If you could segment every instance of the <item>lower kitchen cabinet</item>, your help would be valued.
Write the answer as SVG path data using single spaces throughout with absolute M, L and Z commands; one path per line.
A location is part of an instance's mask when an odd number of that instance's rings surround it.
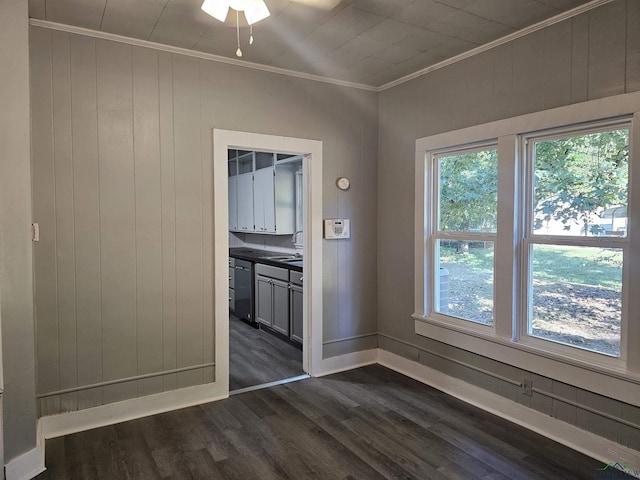
M 289 272 L 287 269 L 259 264 L 256 264 L 256 282 L 255 295 L 256 317 L 258 322 L 269 327 L 278 332 L 289 337 Z
M 303 343 L 303 298 L 302 273 L 268 265 L 256 264 L 255 273 L 255 300 L 256 318 L 259 323 L 266 326 L 296 342 Z
M 303 343 L 303 291 L 302 282 L 303 278 L 301 272 L 291 271 L 290 274 L 289 297 L 290 334 L 289 335 L 290 339 L 299 343 Z

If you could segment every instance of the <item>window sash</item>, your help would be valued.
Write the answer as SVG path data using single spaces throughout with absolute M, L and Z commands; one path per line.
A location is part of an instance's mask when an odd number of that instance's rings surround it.
M 439 230 L 440 194 L 440 183 L 439 160 L 444 157 L 475 153 L 490 150 L 499 150 L 495 139 L 475 143 L 471 145 L 433 151 L 429 152 L 425 157 L 426 168 L 425 184 L 430 186 L 429 190 L 430 194 L 425 197 L 425 225 L 427 229 L 427 245 L 424 251 L 425 261 L 426 280 L 431 287 L 425 292 L 426 314 L 430 317 L 447 324 L 485 333 L 494 333 L 496 321 L 495 316 L 496 307 L 495 288 L 495 261 L 497 232 L 444 231 Z M 493 312 L 491 326 L 475 321 L 436 311 L 436 302 L 439 297 L 440 281 L 440 275 L 435 270 L 440 260 L 436 259 L 438 243 L 442 240 L 458 240 L 474 242 L 492 242 L 494 247 L 494 253 L 492 265 L 493 270 L 492 301 Z
M 534 145 L 539 142 L 624 129 L 629 130 L 629 175 L 627 208 L 631 211 L 631 203 L 633 123 L 628 119 L 613 119 L 615 120 L 590 122 L 589 124 L 550 129 L 534 135 L 521 135 L 521 149 L 524 154 L 522 175 L 518 181 L 524 196 L 522 203 L 523 207 L 519 212 L 522 231 L 518 252 L 519 262 L 519 294 L 518 298 L 516 340 L 523 344 L 533 346 L 542 350 L 592 363 L 602 364 L 611 368 L 620 368 L 626 363 L 628 339 L 627 335 L 628 325 L 627 305 L 629 285 L 628 278 L 628 266 L 630 238 L 629 231 L 625 237 L 602 236 L 548 235 L 534 233 L 534 189 L 533 184 L 535 163 L 534 158 Z M 533 267 L 530 253 L 534 245 L 568 246 L 621 249 L 623 257 L 622 272 L 620 352 L 619 356 L 615 357 L 546 339 L 529 334 L 529 321 L 531 317 L 533 281 Z

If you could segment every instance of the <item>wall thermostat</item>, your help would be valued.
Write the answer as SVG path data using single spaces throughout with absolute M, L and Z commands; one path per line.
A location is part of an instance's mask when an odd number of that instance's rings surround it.
M 324 238 L 329 240 L 330 239 L 346 239 L 350 238 L 350 219 L 324 219 Z

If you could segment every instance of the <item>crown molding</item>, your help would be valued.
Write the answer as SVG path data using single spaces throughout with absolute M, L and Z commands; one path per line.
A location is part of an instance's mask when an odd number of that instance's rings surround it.
M 509 42 L 584 13 L 609 3 L 615 0 L 593 0 L 582 5 L 530 26 L 517 31 L 493 41 L 480 46 L 420 70 L 378 87 L 377 91 L 381 92 L 445 67 L 469 58 Z
M 115 34 L 38 19 L 30 18 L 28 22 L 31 26 L 66 32 L 111 41 L 183 55 L 206 60 L 282 75 L 339 86 L 369 91 L 378 92 L 378 87 L 305 73 L 226 57 L 193 50 Z

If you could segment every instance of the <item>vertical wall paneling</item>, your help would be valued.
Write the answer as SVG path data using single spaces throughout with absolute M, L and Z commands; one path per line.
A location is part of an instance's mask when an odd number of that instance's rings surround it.
M 161 237 L 162 259 L 162 325 L 163 337 L 162 341 L 163 361 L 163 370 L 169 370 L 177 368 L 176 344 L 177 332 L 176 275 L 176 220 L 175 197 L 175 171 L 173 129 L 173 59 L 171 54 L 159 52 L 158 67 L 160 147 L 161 179 Z M 163 376 L 163 390 L 171 390 L 176 388 L 176 373 Z
M 572 50 L 571 46 L 572 34 L 570 22 L 563 22 L 549 27 L 544 30 L 544 55 L 542 61 L 543 90 L 544 94 L 544 108 L 551 108 L 558 105 L 564 105 L 569 104 L 571 96 L 571 56 Z
M 100 198 L 98 144 L 98 123 L 96 107 L 96 43 L 94 39 L 82 36 L 70 35 L 71 93 L 73 141 L 73 180 L 75 229 L 77 348 L 77 363 L 78 385 L 88 385 L 100 383 L 102 379 L 102 344 L 100 239 Z M 78 410 L 102 404 L 102 388 L 78 391 Z
M 546 73 L 543 69 L 544 66 L 543 57 L 544 50 L 541 45 L 545 35 L 545 31 L 538 31 L 527 36 L 518 39 L 513 42 L 514 46 L 513 63 L 514 61 L 513 74 L 514 98 L 517 99 L 519 109 L 525 112 L 532 112 L 544 109 L 544 97 L 538 93 L 532 93 L 530 87 L 532 80 L 535 79 L 536 83 L 542 84 Z
M 213 301 L 213 243 L 214 239 L 213 224 L 213 173 L 212 130 L 213 124 L 212 113 L 215 109 L 212 100 L 209 95 L 202 95 L 201 99 L 200 120 L 201 159 L 202 171 L 201 179 L 202 197 L 202 263 L 203 267 L 202 284 L 202 313 L 203 363 L 214 362 L 214 324 Z M 207 91 L 210 79 L 209 72 L 200 60 L 199 65 L 200 82 L 199 89 L 202 93 Z M 203 370 L 203 380 L 205 384 L 214 381 L 214 368 L 208 367 Z M 226 236 L 226 231 L 221 234 Z
M 571 50 L 571 103 L 576 103 L 588 100 L 589 42 L 589 15 L 581 15 L 570 20 L 572 33 Z
M 137 340 L 138 374 L 161 372 L 163 366 L 162 337 L 162 302 L 157 299 L 162 290 L 162 246 L 160 240 L 162 235 L 161 222 L 161 172 L 159 134 L 159 116 L 158 54 L 155 50 L 133 47 L 133 131 L 135 164 L 136 262 Z M 138 395 L 145 395 L 161 392 L 163 388 L 162 377 L 156 377 L 138 381 Z
M 61 389 L 77 387 L 76 327 L 75 230 L 74 205 L 71 113 L 69 34 L 61 32 L 52 32 L 52 78 L 53 100 L 54 158 L 55 198 L 55 223 L 57 267 L 58 325 L 59 361 L 60 367 L 59 376 Z M 75 392 L 60 396 L 61 411 L 74 411 L 77 407 L 77 396 Z
M 202 341 L 203 301 L 202 280 L 203 266 L 202 249 L 202 176 L 200 114 L 199 78 L 199 61 L 194 59 L 174 56 L 173 64 L 174 130 L 176 217 L 176 266 L 177 302 L 177 368 L 202 363 L 203 358 Z M 183 387 L 194 385 L 202 382 L 202 372 L 197 370 L 180 373 L 177 378 L 177 387 Z
M 640 2 L 633 0 L 627 0 L 627 41 L 626 50 L 627 54 L 626 65 L 626 92 L 631 92 L 640 90 L 640 28 L 637 27 L 640 25 Z
M 33 244 L 31 240 L 32 197 L 30 101 L 29 29 L 28 3 L 20 0 L 2 0 L 0 4 L 0 98 L 0 163 L 2 171 L 0 175 L 0 304 L 1 329 L 0 384 L 5 387 L 2 396 L 2 454 L 0 460 L 10 466 L 8 473 L 40 472 L 44 467 L 43 459 L 38 454 L 41 450 L 37 431 L 36 371 L 33 259 Z
M 336 340 L 327 351 L 328 356 L 369 348 L 373 338 L 343 342 L 339 340 L 375 331 L 376 311 L 371 294 L 375 289 L 375 233 L 377 133 L 377 94 L 278 75 L 72 34 L 54 33 L 61 40 L 52 43 L 52 31 L 32 26 L 34 71 L 32 113 L 34 133 L 34 209 L 43 227 L 41 243 L 37 244 L 36 301 L 44 312 L 38 320 L 39 394 L 59 390 L 61 351 L 75 344 L 75 365 L 78 388 L 102 382 L 119 382 L 71 394 L 79 400 L 75 407 L 65 400 L 64 409 L 83 408 L 214 381 L 214 366 L 123 383 L 124 378 L 210 363 L 214 361 L 213 252 L 216 236 L 213 228 L 212 127 L 323 140 L 330 181 L 323 182 L 323 208 L 330 217 L 349 216 L 356 230 L 351 240 L 323 246 L 329 276 L 325 278 L 325 339 Z M 66 298 L 75 298 L 75 324 L 59 340 L 58 303 L 72 304 Z M 42 413 L 60 413 L 60 395 L 41 399 Z M 355 184 L 350 192 L 337 192 L 334 181 L 338 173 L 350 176 Z M 264 246 L 282 246 L 291 239 L 259 239 Z M 59 239 L 56 235 L 56 221 L 66 224 Z M 58 268 L 64 276 L 64 288 L 58 289 Z
M 137 372 L 136 337 L 136 258 L 134 172 L 132 110 L 132 49 L 128 45 L 98 40 L 96 44 L 97 56 L 97 74 L 98 138 L 100 178 L 100 216 L 101 250 L 103 374 L 105 381 L 135 376 Z M 136 396 L 136 383 L 130 382 L 104 387 L 104 402 L 112 402 Z
M 588 85 L 589 99 L 594 99 L 612 95 L 624 93 L 626 70 L 626 30 L 627 24 L 625 16 L 626 10 L 626 2 L 616 1 L 589 13 L 589 62 Z
M 586 414 L 584 410 L 551 398 L 543 393 L 524 398 L 517 385 L 489 378 L 459 364 L 474 365 L 517 382 L 525 375 L 532 377 L 534 387 L 542 392 L 556 392 L 588 408 L 589 404 L 573 387 L 564 388 L 559 382 L 507 366 L 493 364 L 482 357 L 416 334 L 412 314 L 415 287 L 406 272 L 412 272 L 416 261 L 413 236 L 415 193 L 406 187 L 407 179 L 415 180 L 415 139 L 451 130 L 450 126 L 457 121 L 456 127 L 464 127 L 612 95 L 638 90 L 640 65 L 640 3 L 636 0 L 616 0 L 585 13 L 492 49 L 494 61 L 494 93 L 492 101 L 468 112 L 466 105 L 478 105 L 477 91 L 460 89 L 458 78 L 474 79 L 486 73 L 476 61 L 465 60 L 379 93 L 378 213 L 378 329 L 383 340 L 379 346 L 414 360 L 417 352 L 420 362 L 454 377 L 458 377 L 548 415 L 553 416 L 628 446 L 639 445 L 637 429 L 624 429 L 616 422 Z M 629 411 L 612 411 L 613 416 L 624 419 L 640 418 L 640 408 L 629 406 Z M 598 404 L 597 408 L 609 413 L 610 407 Z M 385 336 L 398 338 L 401 348 Z
M 38 393 L 54 391 L 59 390 L 58 311 L 56 260 L 55 210 L 55 191 L 53 145 L 53 104 L 52 97 L 51 30 L 38 29 L 32 32 L 30 38 L 31 60 L 31 103 L 38 106 L 31 114 L 32 130 L 38 134 L 32 136 L 32 187 L 34 199 L 33 208 L 33 221 L 39 223 L 41 235 L 40 242 L 34 244 L 35 311 L 37 326 L 36 348 L 38 377 L 37 388 Z M 44 415 L 60 412 L 59 397 L 40 400 L 40 414 Z M 37 201 L 44 197 L 49 201 Z
M 493 75 L 492 82 L 493 86 L 492 97 L 493 100 L 492 105 L 499 108 L 495 113 L 495 117 L 502 116 L 507 117 L 511 115 L 512 104 L 509 100 L 513 98 L 513 43 L 506 43 L 491 50 L 492 59 L 493 69 Z M 495 101 L 498 98 L 504 98 L 508 99 L 504 103 Z

